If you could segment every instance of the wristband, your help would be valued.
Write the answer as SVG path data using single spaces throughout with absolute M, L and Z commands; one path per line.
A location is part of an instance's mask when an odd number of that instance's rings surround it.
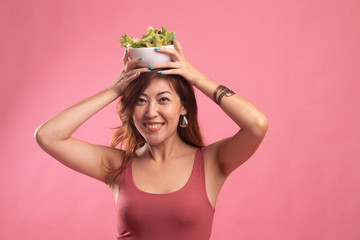
M 214 98 L 215 104 L 216 102 L 219 106 L 221 101 L 224 96 L 229 97 L 235 94 L 233 91 L 226 87 L 222 85 L 219 85 L 214 92 Z M 218 98 L 217 97 L 219 91 L 220 93 L 220 94 Z

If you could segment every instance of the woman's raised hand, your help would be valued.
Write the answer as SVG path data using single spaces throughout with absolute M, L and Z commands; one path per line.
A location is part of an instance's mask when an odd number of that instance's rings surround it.
M 196 85 L 197 81 L 203 77 L 204 75 L 187 61 L 184 56 L 182 50 L 182 48 L 179 42 L 179 41 L 174 38 L 173 40 L 173 44 L 175 48 L 175 49 L 164 47 L 157 48 L 156 51 L 167 54 L 172 58 L 173 62 L 169 62 L 157 64 L 154 65 L 152 69 L 167 69 L 163 71 L 159 71 L 160 73 L 165 74 L 176 74 L 181 76 L 185 78 L 190 84 L 195 85 Z
M 126 87 L 130 84 L 129 83 L 136 79 L 142 72 L 147 72 L 151 71 L 147 68 L 139 68 L 137 65 L 143 60 L 142 57 L 133 59 L 129 59 L 129 55 L 130 49 L 126 49 L 126 50 L 123 57 L 123 69 L 119 75 L 109 88 L 109 89 L 113 91 L 119 96 L 121 96 Z

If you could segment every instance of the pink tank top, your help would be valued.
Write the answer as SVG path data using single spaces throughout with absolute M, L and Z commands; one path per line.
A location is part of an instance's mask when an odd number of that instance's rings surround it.
M 189 179 L 185 186 L 175 192 L 163 194 L 154 194 L 145 192 L 136 187 L 132 174 L 132 163 L 121 173 L 119 191 L 116 207 L 117 227 L 118 234 L 117 239 L 126 240 L 170 240 L 175 239 L 198 240 L 208 240 L 210 237 L 214 213 L 214 209 L 210 203 L 206 194 L 204 168 L 203 149 L 198 149 L 196 153 L 193 168 Z

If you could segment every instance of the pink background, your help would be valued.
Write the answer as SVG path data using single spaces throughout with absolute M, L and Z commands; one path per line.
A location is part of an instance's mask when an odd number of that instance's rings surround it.
M 124 33 L 140 37 L 149 25 L 156 27 L 164 26 L 177 34 L 188 60 L 213 79 L 229 87 L 258 106 L 269 118 L 270 126 L 267 136 L 256 154 L 230 176 L 219 196 L 211 240 L 232 239 L 276 240 L 281 239 L 335 239 L 360 239 L 360 149 L 359 145 L 360 99 L 360 2 L 356 0 L 270 0 L 254 1 L 243 0 L 201 1 L 124 1 L 36 0 L 32 1 L 2 0 L 0 4 L 1 48 L 0 59 L 1 87 L 0 150 L 0 239 L 115 239 L 115 223 L 114 200 L 109 190 L 104 184 L 68 169 L 44 153 L 34 142 L 33 133 L 37 126 L 58 112 L 77 101 L 105 88 L 115 79 L 122 67 L 121 59 L 123 51 L 117 39 Z M 207 143 L 234 134 L 238 127 L 210 100 L 197 91 L 201 126 Z M 114 128 L 119 124 L 113 103 L 81 127 L 76 136 L 94 143 L 107 145 Z

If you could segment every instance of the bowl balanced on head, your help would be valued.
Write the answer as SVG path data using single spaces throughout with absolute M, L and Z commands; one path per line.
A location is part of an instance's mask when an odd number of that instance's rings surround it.
M 157 50 L 155 49 L 159 47 L 152 47 L 150 48 L 132 48 L 128 50 L 129 52 L 130 59 L 139 58 L 143 58 L 143 60 L 137 65 L 140 67 L 147 67 L 156 64 L 172 61 L 169 55 L 155 51 Z M 168 46 L 163 47 L 174 48 L 173 44 Z
M 166 54 L 155 51 L 160 47 L 165 47 L 174 48 L 173 44 L 174 32 L 169 32 L 162 26 L 160 31 L 150 26 L 147 29 L 147 34 L 143 35 L 142 39 L 134 38 L 124 34 L 120 40 L 123 47 L 126 47 L 129 52 L 130 59 L 138 58 L 142 58 L 142 62 L 137 65 L 140 67 L 147 67 L 156 64 L 172 61 L 172 59 Z

